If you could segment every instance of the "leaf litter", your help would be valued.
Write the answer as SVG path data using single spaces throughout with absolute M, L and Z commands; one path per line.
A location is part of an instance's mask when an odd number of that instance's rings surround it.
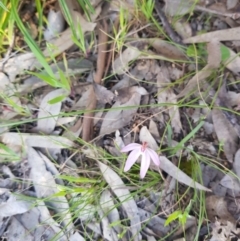
M 61 1 L 47 1 L 44 14 L 48 20 L 44 34 L 46 42 L 40 46 L 54 76 L 55 80 L 51 86 L 46 83 L 48 70 L 44 70 L 34 54 L 27 49 L 18 53 L 16 41 L 13 48 L 8 46 L 11 54 L 0 60 L 0 87 L 1 99 L 0 150 L 1 156 L 0 175 L 0 234 L 10 240 L 24 239 L 29 240 L 40 240 L 42 236 L 47 240 L 177 240 L 184 237 L 188 240 L 227 240 L 238 237 L 239 233 L 237 226 L 240 213 L 239 202 L 239 139 L 240 135 L 239 116 L 239 51 L 237 43 L 240 39 L 238 1 L 189 1 L 171 0 L 138 4 L 133 1 L 126 2 L 113 0 L 107 4 L 102 1 L 90 1 L 95 11 L 85 1 L 83 6 L 76 0 L 65 2 L 72 19 L 71 23 Z M 159 166 L 151 162 L 143 177 L 139 178 L 140 162 L 144 162 L 145 158 L 136 158 L 126 173 L 124 169 L 128 154 L 120 151 L 129 145 L 148 146 L 150 153 L 156 153 L 160 162 Z M 26 26 L 34 38 L 38 38 L 39 32 L 33 14 Z M 148 18 L 146 8 L 149 12 L 152 3 L 153 11 Z M 201 216 L 203 205 L 206 209 L 206 216 Z M 125 10 L 126 15 L 122 16 L 121 7 Z M 70 177 L 61 179 L 61 173 Z M 144 155 L 142 148 L 137 155 Z M 203 190 L 207 198 L 202 198 Z M 73 39 L 73 28 L 76 32 Z M 30 2 L 36 12 L 35 5 Z M 32 75 L 31 71 L 40 75 Z

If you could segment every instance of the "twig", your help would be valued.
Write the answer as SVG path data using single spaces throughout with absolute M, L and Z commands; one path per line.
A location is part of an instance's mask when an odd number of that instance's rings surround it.
M 107 42 L 108 38 L 106 34 L 104 34 L 108 32 L 108 27 L 106 21 L 107 20 L 102 20 L 103 25 L 98 27 L 98 32 L 99 40 L 98 49 L 97 70 L 95 75 L 94 80 L 96 84 L 101 84 L 101 82 L 105 69 L 105 63 L 107 46 Z M 93 137 L 93 118 L 92 118 L 94 114 L 93 110 L 96 108 L 97 102 L 96 98 L 93 87 L 89 96 L 88 104 L 86 108 L 87 112 L 84 114 L 83 123 L 83 130 L 82 139 L 87 142 L 91 140 Z
M 173 29 L 168 21 L 166 16 L 164 12 L 163 13 L 162 8 L 158 0 L 155 0 L 155 8 L 160 19 L 161 19 L 163 26 L 171 40 L 177 43 L 182 43 L 182 39 Z

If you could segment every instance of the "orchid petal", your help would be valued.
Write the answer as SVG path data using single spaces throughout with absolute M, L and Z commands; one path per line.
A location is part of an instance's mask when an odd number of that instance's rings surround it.
M 140 155 L 143 154 L 138 150 L 136 149 L 132 151 L 129 155 L 126 162 L 124 169 L 125 172 L 129 170 L 137 160 Z
M 149 152 L 145 152 L 142 156 L 141 166 L 140 171 L 140 177 L 143 179 L 145 176 L 147 172 L 150 165 L 150 157 Z
M 154 163 L 156 166 L 160 166 L 160 159 L 157 153 L 153 150 L 149 148 L 147 148 L 146 152 L 148 152 L 148 155 L 149 153 L 151 159 Z
M 141 151 L 141 145 L 136 143 L 132 143 L 130 144 L 129 144 L 121 149 L 121 152 L 127 152 L 131 151 L 135 149 L 139 149 L 139 147 Z

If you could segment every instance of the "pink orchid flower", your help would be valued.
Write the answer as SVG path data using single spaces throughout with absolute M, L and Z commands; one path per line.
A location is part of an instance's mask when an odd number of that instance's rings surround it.
M 155 151 L 150 148 L 147 147 L 147 143 L 145 142 L 143 142 L 143 144 L 132 143 L 126 146 L 121 149 L 121 152 L 127 152 L 131 151 L 126 161 L 125 168 L 124 166 L 124 171 L 127 172 L 132 167 L 139 157 L 141 154 L 142 158 L 141 160 L 140 177 L 143 179 L 145 176 L 149 168 L 151 160 L 152 160 L 155 165 L 158 166 L 160 165 L 160 160 L 158 155 Z

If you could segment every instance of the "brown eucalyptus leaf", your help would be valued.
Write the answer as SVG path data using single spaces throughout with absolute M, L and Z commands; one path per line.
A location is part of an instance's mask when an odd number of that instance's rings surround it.
M 179 60 L 186 60 L 188 59 L 184 52 L 179 48 L 172 44 L 171 44 L 168 42 L 161 39 L 149 39 L 148 41 L 151 46 L 156 50 L 158 54 L 160 54 L 165 57 L 170 59 Z
M 223 143 L 224 152 L 226 156 L 228 161 L 232 163 L 234 159 L 234 156 L 237 150 L 237 143 L 238 137 L 232 126 L 226 118 L 222 111 L 218 109 L 213 109 L 212 112 L 212 116 L 214 128 L 217 135 L 218 139 L 220 143 Z
M 232 28 L 220 30 L 215 31 L 201 34 L 193 37 L 188 38 L 183 40 L 184 43 L 195 43 L 210 42 L 214 39 L 220 42 L 221 41 L 227 41 L 240 40 L 240 27 L 235 27 L 237 28 Z
M 234 223 L 236 222 L 234 218 L 229 212 L 227 208 L 227 202 L 223 199 L 225 198 L 214 196 L 216 195 L 212 195 L 208 197 L 207 197 L 205 202 L 208 219 L 210 219 L 213 223 L 216 219 L 216 217 L 219 217 L 222 223 L 227 223 L 227 221 Z

